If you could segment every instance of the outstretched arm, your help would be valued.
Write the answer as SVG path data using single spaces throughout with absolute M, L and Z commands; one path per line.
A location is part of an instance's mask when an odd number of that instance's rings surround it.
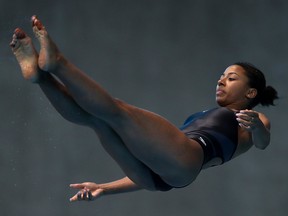
M 270 141 L 270 123 L 268 119 L 264 114 L 251 110 L 241 110 L 240 112 L 236 114 L 238 118 L 237 119 L 239 123 L 240 126 L 251 132 L 253 144 L 258 148 L 260 149 L 264 149 L 269 145 Z
M 69 187 L 74 188 L 79 190 L 79 192 L 72 197 L 70 199 L 71 202 L 84 200 L 89 201 L 96 199 L 104 195 L 109 195 L 121 193 L 130 192 L 140 190 L 142 189 L 127 177 L 124 177 L 124 178 L 111 182 L 108 183 L 98 184 L 92 182 L 88 182 L 75 184 L 71 184 Z

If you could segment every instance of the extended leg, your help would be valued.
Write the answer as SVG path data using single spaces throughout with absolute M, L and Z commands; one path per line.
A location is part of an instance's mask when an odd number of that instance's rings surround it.
M 72 122 L 83 125 L 88 126 L 94 130 L 97 134 L 100 140 L 103 147 L 109 154 L 118 164 L 124 172 L 130 179 L 143 188 L 150 190 L 156 190 L 151 174 L 151 170 L 135 157 L 127 148 L 117 133 L 103 121 L 91 115 L 83 110 L 72 98 L 67 91 L 67 89 L 48 73 L 44 73 L 41 77 L 39 84 L 41 88 L 45 94 L 52 104 L 64 118 Z
M 30 39 L 21 29 L 17 29 L 13 36 L 13 40 L 11 43 L 12 49 L 20 65 L 22 73 L 25 79 L 31 80 L 37 83 L 57 111 L 68 121 L 87 126 L 91 128 L 97 133 L 102 145 L 105 149 L 119 165 L 127 176 L 137 184 L 140 186 L 149 190 L 155 190 L 155 186 L 151 174 L 151 170 L 140 161 L 134 157 L 124 144 L 118 134 L 103 121 L 89 114 L 78 105 L 71 96 L 64 85 L 58 82 L 51 74 L 44 72 L 37 67 L 37 59 L 38 55 Z
M 39 84 L 41 88 L 45 94 L 52 104 L 64 118 L 72 122 L 79 124 L 88 126 L 94 130 L 97 134 L 100 140 L 103 147 L 109 154 L 118 164 L 124 172 L 130 179 L 143 188 L 150 190 L 156 190 L 151 174 L 151 170 L 134 156 L 127 148 L 117 133 L 103 121 L 91 115 L 83 110 L 73 99 L 69 94 L 64 86 L 58 82 L 50 74 L 46 73 L 41 76 Z
M 65 59 L 51 39 L 43 26 L 38 19 L 34 17 L 33 22 L 34 26 L 33 29 L 36 35 L 39 40 L 41 49 L 39 59 L 39 67 L 50 72 L 57 76 L 64 84 L 75 101 L 80 107 L 93 116 L 102 120 L 118 134 L 125 145 L 136 158 L 162 177 L 166 181 L 170 184 L 177 186 L 182 186 L 194 180 L 198 173 L 201 167 L 203 159 L 203 152 L 199 144 L 194 141 L 190 140 L 177 128 L 163 118 L 153 113 L 129 105 L 113 98 L 98 84 Z

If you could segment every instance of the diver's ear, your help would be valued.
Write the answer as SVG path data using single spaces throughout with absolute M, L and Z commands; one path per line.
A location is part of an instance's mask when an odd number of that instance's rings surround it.
M 257 95 L 257 89 L 253 88 L 250 88 L 247 92 L 246 97 L 250 99 L 252 99 L 256 97 Z

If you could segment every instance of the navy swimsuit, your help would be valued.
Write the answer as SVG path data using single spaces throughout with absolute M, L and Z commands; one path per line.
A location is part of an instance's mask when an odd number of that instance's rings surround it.
M 204 152 L 204 164 L 216 157 L 220 157 L 222 159 L 222 163 L 229 161 L 232 157 L 237 147 L 238 139 L 238 123 L 236 119 L 235 113 L 231 110 L 223 107 L 220 107 L 205 111 L 194 114 L 187 119 L 184 123 L 180 130 L 184 132 L 186 136 L 197 141 L 202 147 Z
M 212 159 L 217 157 L 222 159 L 222 163 L 229 161 L 233 156 L 236 150 L 238 142 L 238 123 L 236 119 L 235 113 L 231 110 L 223 107 L 219 107 L 205 111 L 196 113 L 190 116 L 179 129 L 188 137 L 196 141 L 200 144 L 203 149 L 204 153 L 204 160 L 203 165 Z M 166 191 L 172 189 L 173 187 L 164 182 L 156 173 L 153 173 L 154 182 L 158 190 Z

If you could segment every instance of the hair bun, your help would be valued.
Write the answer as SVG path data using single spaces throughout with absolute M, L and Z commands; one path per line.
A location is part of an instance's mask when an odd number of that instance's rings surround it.
M 275 105 L 274 102 L 275 99 L 278 99 L 278 94 L 276 90 L 271 86 L 266 86 L 263 92 L 261 97 L 260 102 L 263 106 Z

